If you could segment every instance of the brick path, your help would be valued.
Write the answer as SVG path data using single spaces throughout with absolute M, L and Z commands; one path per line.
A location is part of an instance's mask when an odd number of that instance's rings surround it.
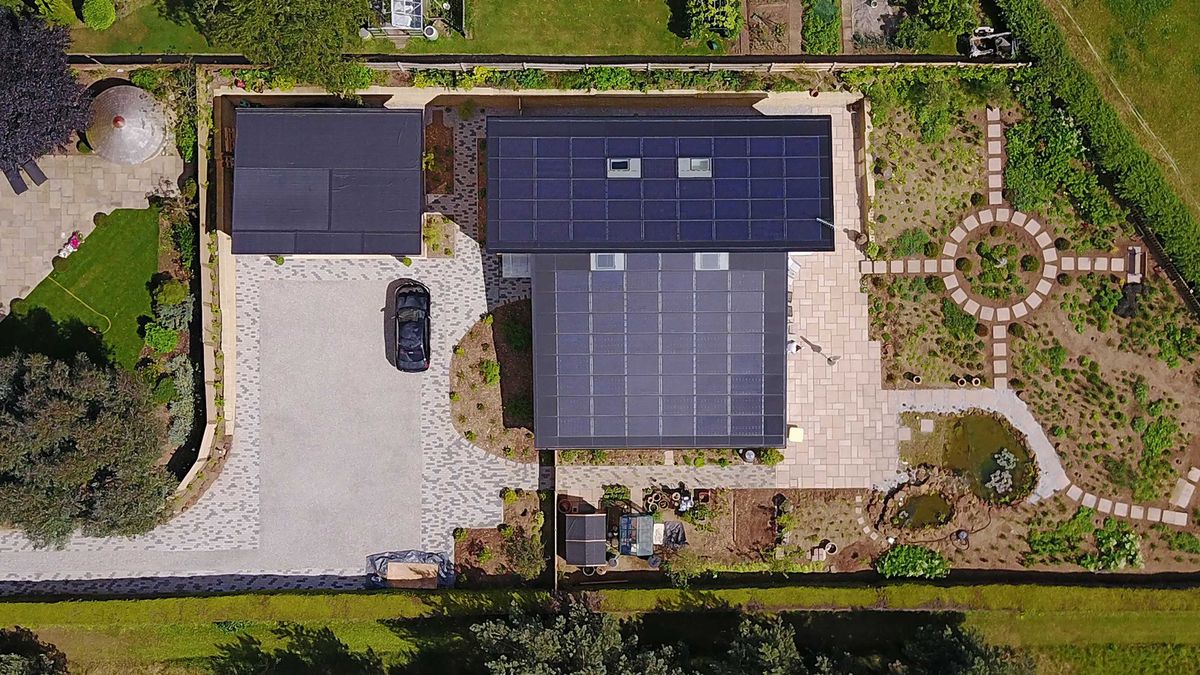
M 24 296 L 51 272 L 51 260 L 73 231 L 78 230 L 86 236 L 94 227 L 93 216 L 100 212 L 108 213 L 117 208 L 146 208 L 146 197 L 166 180 L 172 185 L 182 171 L 182 160 L 172 151 L 140 165 L 130 167 L 113 164 L 96 156 L 70 155 L 46 156 L 37 161 L 49 180 L 41 186 L 30 185 L 30 189 L 21 196 L 14 196 L 5 182 L 0 189 L 0 317 L 5 314 L 12 299 Z

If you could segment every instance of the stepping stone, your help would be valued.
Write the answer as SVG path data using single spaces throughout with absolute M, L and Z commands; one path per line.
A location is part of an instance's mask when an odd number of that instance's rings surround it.
M 863 501 L 863 496 L 861 495 L 856 495 L 855 498 L 855 502 L 858 503 L 862 503 Z
M 865 534 L 870 534 L 872 533 L 870 528 L 868 527 L 863 527 L 861 531 Z
M 1012 214 L 1011 209 L 1005 208 L 996 209 L 996 221 L 1002 223 L 1009 222 Z
M 1001 117 L 1000 110 L 997 108 L 990 106 L 986 108 L 987 120 L 990 122 L 999 122 Z
M 962 241 L 967 235 L 967 230 L 960 226 L 961 227 L 955 227 L 950 234 L 950 238 L 953 242 L 957 243 Z
M 992 123 L 988 125 L 988 136 L 993 139 L 998 139 L 1002 137 L 1002 128 L 1000 124 L 996 123 Z
M 1007 375 L 1007 360 L 1003 359 L 998 359 L 993 362 L 993 375 Z
M 987 163 L 987 167 L 988 171 L 999 172 L 1003 170 L 1002 163 L 1002 159 L 998 156 L 993 156 L 988 159 Z
M 999 357 L 1006 357 L 1008 353 L 1007 348 L 1007 343 L 1003 342 L 998 342 L 994 344 L 994 356 Z
M 1002 307 L 996 309 L 996 321 L 1008 322 L 1011 318 L 1011 312 L 1010 308 L 1006 307 Z
M 1111 259 L 1111 270 L 1114 272 L 1122 272 L 1126 271 L 1126 262 L 1124 258 L 1118 258 L 1120 257 Z
M 1046 279 L 1055 280 L 1058 272 L 1058 266 L 1051 264 L 1046 264 L 1043 269 L 1043 277 Z
M 972 299 L 968 299 L 963 306 L 964 311 L 970 314 L 977 316 L 981 306 L 978 302 Z
M 871 274 L 873 271 L 873 261 L 867 260 L 861 260 L 860 263 L 860 273 L 865 274 Z
M 894 274 L 902 273 L 904 268 L 904 260 L 894 260 L 890 262 L 890 271 Z
M 1014 212 L 1010 220 L 1013 224 L 1019 227 L 1023 226 L 1026 222 L 1029 216 L 1025 213 L 1020 211 L 1014 211 Z
M 954 274 L 943 277 L 943 281 L 947 290 L 953 290 L 959 286 L 959 283 L 957 278 Z
M 1012 307 L 1012 310 L 1014 318 L 1022 318 L 1028 314 L 1029 310 L 1025 302 L 1020 302 Z
M 1098 499 L 1096 495 L 1090 493 L 1086 493 L 1083 497 L 1081 502 L 1084 507 L 1093 508 L 1096 506 Z
M 1144 519 L 1144 507 L 1137 505 L 1132 505 L 1130 508 L 1130 518 L 1137 520 L 1141 520 Z
M 943 256 L 945 257 L 952 258 L 956 255 L 958 247 L 957 243 L 951 242 L 945 242 L 943 249 Z
M 920 419 L 920 429 L 922 433 L 932 433 L 935 427 L 935 423 L 933 419 L 925 418 Z
M 1187 526 L 1187 513 L 1179 511 L 1165 511 L 1162 515 L 1162 522 L 1172 525 L 1183 527 Z
M 857 523 L 860 525 L 865 525 L 865 518 L 861 517 L 857 518 Z M 858 510 L 861 511 L 861 509 Z
M 1042 278 L 1037 284 L 1035 289 L 1038 294 L 1045 295 L 1049 293 L 1052 287 L 1052 283 L 1048 279 Z
M 989 189 L 998 190 L 1002 187 L 1002 174 L 998 173 L 988 175 L 988 185 Z
M 873 261 L 873 273 L 878 274 L 886 273 L 888 268 L 887 261 Z
M 1170 497 L 1170 503 L 1175 506 L 1181 508 L 1187 508 L 1194 494 L 1196 485 L 1181 478 L 1178 479 Z
M 1008 389 L 1008 379 L 1005 377 L 994 377 L 993 380 L 993 388 L 997 390 L 1004 390 Z
M 1105 498 L 1101 498 L 1098 503 L 1097 508 L 1098 511 L 1106 514 L 1111 513 L 1113 502 L 1110 500 Z
M 1002 191 L 997 190 L 989 191 L 988 198 L 988 205 L 995 206 L 1003 203 L 1003 195 Z
M 1080 271 L 1091 271 L 1092 267 L 1092 259 L 1089 257 L 1081 257 L 1077 259 L 1077 266 Z
M 1110 259 L 1108 258 L 1096 258 L 1095 261 L 1095 269 L 1098 271 L 1108 271 Z
M 1082 497 L 1083 491 L 1081 488 L 1073 484 L 1069 486 L 1067 492 L 1067 496 L 1073 501 L 1078 501 Z
M 979 226 L 979 220 L 976 214 L 971 214 L 964 218 L 962 225 L 966 230 L 970 231 Z
M 1064 272 L 1070 272 L 1075 271 L 1076 265 L 1076 257 L 1067 256 L 1062 258 L 1061 263 L 1062 268 Z
M 1120 517 L 1127 517 L 1129 512 L 1129 504 L 1122 502 L 1117 502 L 1114 506 L 1113 514 Z
M 1044 297 L 1035 293 L 1030 295 L 1025 301 L 1028 305 L 1031 311 L 1038 308 L 1042 304 Z
M 1040 231 L 1040 225 L 1036 220 L 1030 219 L 1023 225 L 1023 229 L 1031 236 L 1036 236 Z
M 1148 507 L 1146 513 L 1146 520 L 1153 522 L 1160 522 L 1163 510 L 1159 508 L 1155 507 Z
M 963 289 L 959 288 L 954 290 L 951 296 L 954 301 L 961 306 L 967 299 L 967 294 Z
M 1043 231 L 1036 236 L 1035 240 L 1039 246 L 1043 249 L 1051 247 L 1053 243 L 1053 241 L 1049 234 Z
M 990 322 L 994 320 L 995 308 L 988 306 L 982 306 L 980 309 L 979 318 L 984 321 Z
M 1192 467 L 1187 474 L 1187 478 L 1189 481 L 1196 482 L 1200 481 L 1200 467 Z
M 1002 145 L 1000 141 L 996 140 L 988 141 L 987 151 L 989 155 L 998 155 L 1002 153 Z
M 953 273 L 954 269 L 954 261 L 950 259 L 944 259 L 940 261 L 940 273 L 946 274 Z
M 1003 340 L 1007 338 L 1007 326 L 1004 324 L 1000 324 L 992 326 L 992 335 L 993 339 L 998 340 Z
M 1054 262 L 1058 259 L 1058 255 L 1057 250 L 1053 247 L 1049 247 L 1042 250 L 1042 255 L 1044 263 L 1050 263 Z
M 873 541 L 877 541 L 879 538 L 879 533 L 873 531 L 869 533 L 869 538 Z
M 921 272 L 921 260 L 915 259 L 908 259 L 906 262 L 907 273 L 914 274 Z
M 938 260 L 932 259 L 927 259 L 922 262 L 923 272 L 929 274 L 936 273 L 938 266 Z
M 992 209 L 985 209 L 978 214 L 979 218 L 980 224 L 988 224 L 993 222 L 995 218 L 994 213 Z

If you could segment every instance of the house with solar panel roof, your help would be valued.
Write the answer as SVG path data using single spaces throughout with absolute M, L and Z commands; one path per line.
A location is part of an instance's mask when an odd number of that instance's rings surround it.
M 505 269 L 527 268 L 532 283 L 536 444 L 541 448 L 723 448 L 781 447 L 785 446 L 788 252 L 830 251 L 834 248 L 831 133 L 829 117 L 518 117 L 487 119 L 487 250 L 501 255 Z

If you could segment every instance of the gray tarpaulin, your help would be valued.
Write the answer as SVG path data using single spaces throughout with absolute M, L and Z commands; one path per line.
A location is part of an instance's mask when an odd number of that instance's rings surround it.
M 438 573 L 437 586 L 441 588 L 453 588 L 455 581 L 455 572 L 449 559 L 444 555 L 428 552 L 412 550 L 379 553 L 367 557 L 367 569 L 368 587 L 375 588 L 381 588 L 386 587 L 385 581 L 388 563 L 407 564 L 433 564 L 438 565 Z

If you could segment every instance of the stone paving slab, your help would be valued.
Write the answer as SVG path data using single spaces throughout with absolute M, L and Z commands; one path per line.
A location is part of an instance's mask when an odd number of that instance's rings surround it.
M 1192 499 L 1196 486 L 1192 483 L 1181 478 L 1178 479 L 1170 497 L 1170 503 L 1175 506 L 1181 508 L 1187 508 Z
M 113 164 L 95 155 L 62 155 L 41 157 L 37 162 L 48 178 L 42 186 L 33 186 L 21 196 L 14 195 L 5 181 L 0 189 L 0 315 L 5 314 L 12 299 L 23 297 L 50 273 L 53 257 L 74 231 L 78 230 L 86 237 L 94 228 L 94 215 L 122 208 L 147 208 L 147 195 L 164 185 L 172 186 L 183 170 L 182 160 L 172 150 L 141 165 L 131 167 Z

